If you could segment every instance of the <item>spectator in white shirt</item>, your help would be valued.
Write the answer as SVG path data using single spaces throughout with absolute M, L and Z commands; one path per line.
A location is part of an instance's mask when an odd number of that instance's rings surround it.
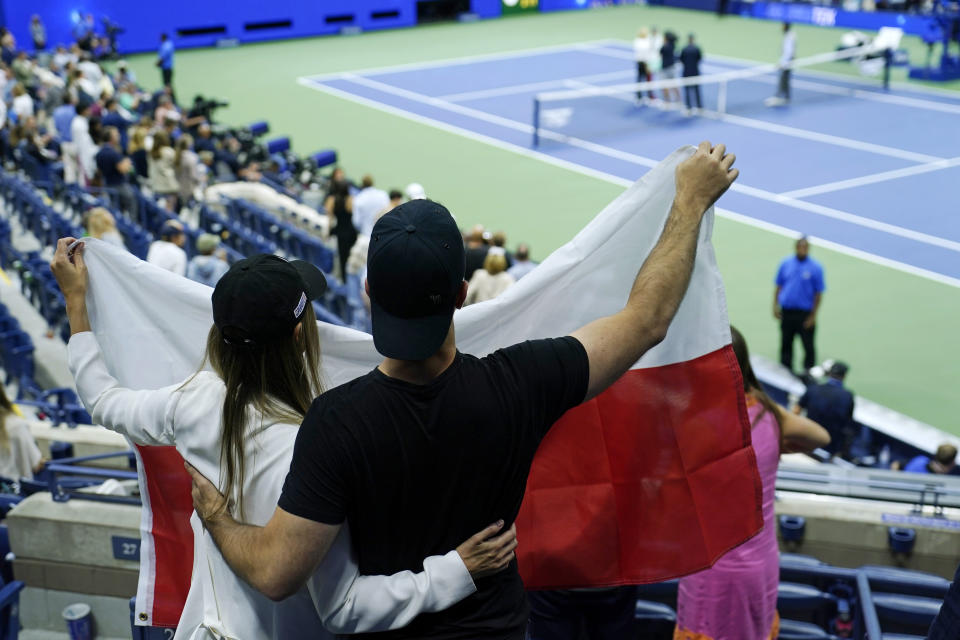
M 376 188 L 372 176 L 366 174 L 361 181 L 362 189 L 353 199 L 353 224 L 360 235 L 370 236 L 378 214 L 389 205 L 390 200 L 386 191 Z
M 514 264 L 507 271 L 508 274 L 518 281 L 534 269 L 538 265 L 529 259 L 529 246 L 526 244 L 520 244 L 517 248 L 514 257 Z
M 18 121 L 34 115 L 34 104 L 33 100 L 22 84 L 18 84 L 13 87 L 12 92 L 13 97 L 11 110 L 17 117 Z
M 179 221 L 169 220 L 162 225 L 161 232 L 161 239 L 152 243 L 147 254 L 147 262 L 181 276 L 185 276 L 187 264 L 187 255 L 183 248 L 186 241 L 186 236 L 183 225 Z
M 795 34 L 791 29 L 790 23 L 786 22 L 783 25 L 783 38 L 781 55 L 778 64 L 780 68 L 780 76 L 777 93 L 765 101 L 766 106 L 781 106 L 787 104 L 790 99 L 790 80 L 791 70 L 789 66 L 795 58 L 796 46 L 796 39 Z
M 506 272 L 507 261 L 503 252 L 497 248 L 491 248 L 485 258 L 483 268 L 475 271 L 469 282 L 468 290 L 464 306 L 493 299 L 514 284 L 516 280 Z
M 18 480 L 22 478 L 32 479 L 35 473 L 43 467 L 45 462 L 39 449 L 30 431 L 27 421 L 16 415 L 14 407 L 0 385 L 0 477 L 10 480 Z
M 76 151 L 77 175 L 77 183 L 86 186 L 94 177 L 96 170 L 96 164 L 95 160 L 98 148 L 89 132 L 89 120 L 92 104 L 89 100 L 82 99 L 77 106 L 77 112 L 71 122 L 70 128 L 72 142 Z

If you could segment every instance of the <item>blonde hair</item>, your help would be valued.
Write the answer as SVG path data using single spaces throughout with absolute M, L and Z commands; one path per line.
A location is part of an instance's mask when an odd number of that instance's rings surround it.
M 496 275 L 506 270 L 507 266 L 506 256 L 498 252 L 494 253 L 492 252 L 487 254 L 482 267 L 491 275 Z
M 649 36 L 649 32 L 647 27 L 641 27 L 638 32 L 637 37 L 641 38 L 645 38 Z
M 145 142 L 149 129 L 143 126 L 137 126 L 130 137 L 128 148 L 129 153 L 133 153 L 140 150 L 145 149 Z
M 116 223 L 112 214 L 106 208 L 98 207 L 88 211 L 86 228 L 90 236 L 97 239 L 101 239 L 104 234 L 111 231 L 117 231 Z

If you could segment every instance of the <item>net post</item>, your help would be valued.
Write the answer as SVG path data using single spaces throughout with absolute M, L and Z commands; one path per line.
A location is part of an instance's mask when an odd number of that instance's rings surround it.
M 540 109 L 540 98 L 537 96 L 534 97 L 533 128 L 533 147 L 535 148 L 539 146 L 539 131 Z
M 726 114 L 727 90 L 727 86 L 728 82 L 724 80 L 719 82 L 718 93 L 718 100 L 717 111 L 722 114 Z

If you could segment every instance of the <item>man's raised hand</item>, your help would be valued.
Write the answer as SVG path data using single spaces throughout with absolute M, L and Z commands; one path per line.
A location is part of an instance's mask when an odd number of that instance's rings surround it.
M 680 164 L 676 170 L 676 203 L 686 215 L 702 216 L 737 179 L 740 171 L 732 168 L 735 161 L 735 154 L 726 153 L 726 146 L 721 143 L 713 146 L 708 140 L 700 143 L 695 154 Z

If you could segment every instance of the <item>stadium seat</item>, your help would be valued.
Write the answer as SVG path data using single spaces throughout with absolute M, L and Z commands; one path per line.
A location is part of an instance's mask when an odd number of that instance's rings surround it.
M 635 617 L 639 634 L 634 640 L 656 640 L 664 638 L 670 638 L 676 625 L 676 611 L 671 607 L 662 603 L 644 600 L 640 600 L 636 604 Z
M 267 152 L 272 155 L 274 154 L 283 153 L 290 149 L 290 141 L 289 137 L 281 137 L 279 138 L 275 138 L 267 141 L 266 146 Z
M 939 611 L 943 600 L 918 596 L 881 593 L 873 593 L 872 597 L 874 606 L 883 628 L 888 629 L 892 632 L 904 633 L 925 634 L 933 620 Z
M 792 620 L 787 620 L 781 619 L 780 624 L 779 640 L 832 640 L 834 637 L 815 624 Z
M 860 568 L 867 576 L 872 589 L 880 591 L 901 594 L 943 599 L 950 585 L 950 581 L 934 574 L 892 567 L 868 565 Z
M 637 587 L 637 597 L 645 600 L 663 603 L 675 608 L 677 603 L 679 580 L 664 581 L 666 582 L 641 585 Z
M 20 631 L 19 608 L 20 592 L 24 589 L 25 585 L 22 581 L 14 581 L 0 585 L 0 640 L 16 640 Z
M 269 126 L 268 122 L 264 121 L 258 121 L 252 123 L 247 127 L 251 134 L 255 136 L 260 136 L 265 134 L 269 132 Z
M 778 589 L 778 600 L 777 609 L 782 614 L 789 614 L 791 618 L 804 620 L 825 626 L 826 622 L 836 614 L 837 606 L 837 597 L 821 591 L 817 588 L 809 585 L 787 582 L 781 582 Z
M 925 640 L 925 636 L 921 636 L 908 634 L 890 633 L 892 634 L 883 633 L 881 640 Z
M 780 567 L 789 566 L 800 566 L 804 567 L 815 566 L 824 566 L 826 563 L 812 556 L 808 555 L 784 552 L 779 553 Z

